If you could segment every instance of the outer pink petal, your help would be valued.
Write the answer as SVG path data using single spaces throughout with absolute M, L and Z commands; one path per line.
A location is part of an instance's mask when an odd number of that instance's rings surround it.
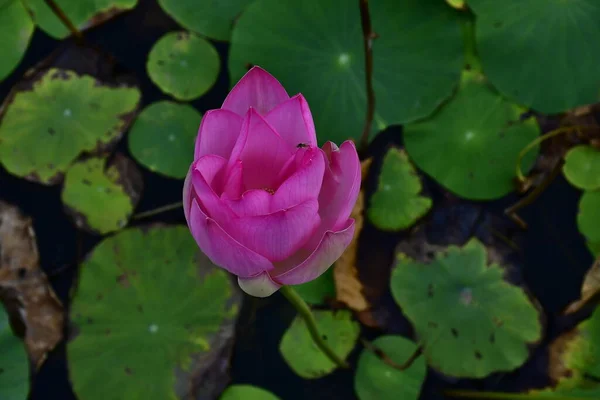
M 256 109 L 260 114 L 264 115 L 277 106 L 289 99 L 289 96 L 277 79 L 260 67 L 252 67 L 240 80 L 229 93 L 222 106 L 223 109 L 230 110 L 241 116 L 245 114 L 250 107 Z
M 244 191 L 243 186 L 243 167 L 242 162 L 238 160 L 238 161 L 232 164 L 231 168 L 226 170 L 226 174 L 224 178 L 224 182 L 222 196 L 228 198 L 239 198 Z
M 276 178 L 279 172 L 293 153 L 293 149 L 288 146 L 277 133 L 254 109 L 250 109 L 246 115 L 241 130 L 241 134 L 232 152 L 229 162 L 230 167 L 240 159 L 243 164 L 243 181 L 246 190 L 263 188 L 274 189 Z
M 272 195 L 266 191 L 261 189 L 253 189 L 243 193 L 239 199 L 224 199 L 225 202 L 235 214 L 241 217 L 245 217 L 269 214 Z
M 220 223 L 231 220 L 234 216 L 233 212 L 226 205 L 215 192 L 211 186 L 215 164 L 225 165 L 225 160 L 217 156 L 205 156 L 194 163 L 191 180 L 193 187 L 192 194 L 206 214 Z
M 361 180 L 361 170 L 360 161 L 353 142 L 347 140 L 338 148 L 335 144 L 328 142 L 323 146 L 323 150 L 329 161 L 329 168 L 326 168 L 322 188 L 319 197 L 320 208 L 319 213 L 322 219 L 323 226 L 324 230 L 334 230 L 348 219 L 357 199 L 360 188 Z
M 235 240 L 221 228 L 216 221 L 206 216 L 199 206 L 196 200 L 193 199 L 190 212 L 190 227 L 192 234 L 200 248 L 209 258 L 214 264 L 227 270 L 232 273 L 241 277 L 251 277 L 272 269 L 273 267 L 272 263 L 264 257 L 248 249 Z
M 314 251 L 306 257 L 306 253 L 302 251 L 281 263 L 277 264 L 275 269 L 269 273 L 275 281 L 283 285 L 296 285 L 311 281 L 317 278 L 322 274 L 341 256 L 352 240 L 354 232 L 354 220 L 350 219 L 342 226 L 342 230 L 335 232 L 331 231 L 327 231 Z
M 244 278 L 238 277 L 238 283 L 241 289 L 248 294 L 252 296 L 264 298 L 269 296 L 276 292 L 281 286 L 273 281 L 270 276 L 267 272 L 263 272 L 257 276 L 248 278 Z
M 269 123 L 289 145 L 295 147 L 301 143 L 307 144 L 311 146 L 317 146 L 317 142 L 315 128 L 311 112 L 307 102 L 300 93 L 285 102 L 277 106 L 264 117 Z
M 202 119 L 195 145 L 195 160 L 205 155 L 212 154 L 228 159 L 240 133 L 242 123 L 242 119 L 239 115 L 227 110 L 218 109 L 212 110 L 205 113 Z
M 274 262 L 286 259 L 301 248 L 319 225 L 318 204 L 317 200 L 309 200 L 292 208 L 270 214 L 241 218 L 233 220 L 224 227 L 231 236 L 248 248 Z

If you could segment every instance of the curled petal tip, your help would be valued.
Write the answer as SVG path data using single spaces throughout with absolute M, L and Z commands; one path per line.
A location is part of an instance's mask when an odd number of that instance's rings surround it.
M 268 273 L 264 272 L 254 277 L 246 278 L 238 277 L 238 283 L 241 289 L 246 293 L 252 296 L 262 298 L 268 297 L 277 291 L 281 286 L 273 281 Z

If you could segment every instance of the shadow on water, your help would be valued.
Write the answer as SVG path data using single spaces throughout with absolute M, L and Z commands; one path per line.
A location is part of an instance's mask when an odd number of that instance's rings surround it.
M 520 248 L 524 267 L 522 272 L 527 285 L 549 313 L 549 332 L 551 337 L 564 328 L 555 316 L 570 302 L 578 297 L 582 279 L 592 260 L 576 228 L 576 216 L 579 193 L 559 177 L 533 206 L 527 207 L 520 214 L 529 224 Z M 352 371 L 338 371 L 320 380 L 304 380 L 295 375 L 285 364 L 278 351 L 278 343 L 285 329 L 294 317 L 294 311 L 279 294 L 264 300 L 248 299 L 242 309 L 231 373 L 233 382 L 254 384 L 269 389 L 285 400 L 306 399 L 353 399 Z M 91 235 L 78 232 L 63 211 L 60 199 L 60 186 L 46 187 L 15 178 L 0 167 L 0 198 L 17 205 L 33 219 L 43 268 L 49 275 L 53 286 L 64 304 L 68 306 L 68 293 L 76 277 L 77 263 L 100 239 Z M 180 29 L 159 7 L 154 0 L 142 0 L 137 8 L 87 33 L 86 40 L 113 54 L 123 66 L 136 74 L 142 91 L 144 106 L 159 100 L 171 100 L 152 83 L 145 72 L 146 57 L 152 46 L 164 33 Z M 52 354 L 34 379 L 31 400 L 42 400 L 53 398 L 65 400 L 74 399 L 67 377 L 66 347 L 63 342 Z M 367 223 L 363 231 L 359 254 L 360 263 L 371 268 L 389 269 L 396 243 L 403 236 L 381 232 Z M 164 178 L 143 170 L 145 189 L 137 212 L 180 201 L 183 181 Z M 59 43 L 37 30 L 24 60 L 10 78 L 0 84 L 0 97 L 4 98 L 12 86 L 28 68 L 47 56 Z M 220 106 L 229 89 L 227 70 L 227 44 L 214 43 L 221 56 L 222 68 L 217 82 L 210 92 L 191 104 L 202 112 Z M 392 144 L 402 146 L 400 128 L 390 128 L 377 137 L 369 150 L 376 160 L 375 170 L 387 148 Z M 140 222 L 185 223 L 182 211 L 176 210 Z M 481 204 L 489 212 L 501 216 L 503 209 L 515 201 L 516 196 L 512 195 L 500 201 Z M 422 399 L 442 398 L 435 391 L 444 384 L 439 378 L 429 377 Z M 371 193 L 377 184 L 372 173 L 366 188 Z M 127 141 L 122 139 L 117 150 L 128 154 Z M 523 387 L 537 384 L 525 381 L 514 385 Z M 434 202 L 441 191 L 433 188 Z M 523 373 L 526 380 L 538 374 Z M 355 363 L 358 349 L 350 357 Z M 542 368 L 535 363 L 531 368 Z

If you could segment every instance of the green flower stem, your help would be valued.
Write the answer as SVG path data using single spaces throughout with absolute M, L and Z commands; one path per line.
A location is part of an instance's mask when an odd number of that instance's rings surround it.
M 328 345 L 320 334 L 319 335 L 317 324 L 313 314 L 309 306 L 291 286 L 282 286 L 280 291 L 296 309 L 305 322 L 311 336 L 318 348 L 334 363 L 341 368 L 349 368 L 348 363 L 337 355 Z

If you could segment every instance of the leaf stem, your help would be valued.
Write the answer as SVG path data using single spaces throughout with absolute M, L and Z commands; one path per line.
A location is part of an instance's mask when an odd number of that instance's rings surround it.
M 369 137 L 374 116 L 375 108 L 375 96 L 372 82 L 373 68 L 373 58 L 372 49 L 373 41 L 377 36 L 372 30 L 370 15 L 369 11 L 368 0 L 359 0 L 359 5 L 361 17 L 361 22 L 363 33 L 363 40 L 365 56 L 365 72 L 367 99 L 367 106 L 365 122 L 360 144 L 361 150 L 366 150 L 369 141 Z
M 292 287 L 283 285 L 280 290 L 280 291 L 296 309 L 298 313 L 304 320 L 311 336 L 318 348 L 336 365 L 341 368 L 349 368 L 348 363 L 334 352 L 319 333 L 315 317 L 308 305 Z
M 183 206 L 183 202 L 177 202 L 175 203 L 167 204 L 167 205 L 160 207 L 144 212 L 139 213 L 133 216 L 132 219 L 134 220 L 141 219 L 153 216 L 161 213 L 179 208 Z
M 57 3 L 53 0 L 44 0 L 47 5 L 60 20 L 70 32 L 76 39 L 81 44 L 84 40 L 83 35 L 69 19 Z

